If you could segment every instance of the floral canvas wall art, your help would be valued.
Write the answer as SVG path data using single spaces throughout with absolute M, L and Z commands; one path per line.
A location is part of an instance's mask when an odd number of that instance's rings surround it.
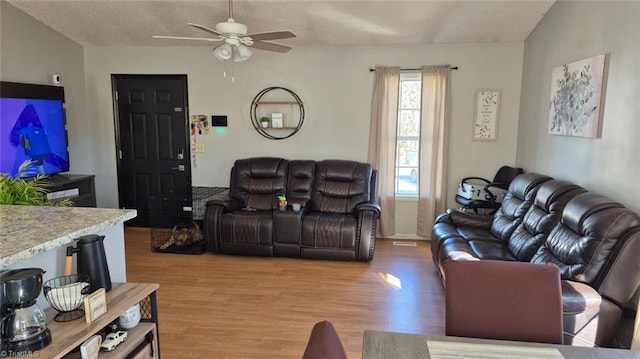
M 601 97 L 604 73 L 605 55 L 599 55 L 593 57 L 554 68 L 552 72 L 548 131 L 550 134 L 593 138 L 600 137 Z

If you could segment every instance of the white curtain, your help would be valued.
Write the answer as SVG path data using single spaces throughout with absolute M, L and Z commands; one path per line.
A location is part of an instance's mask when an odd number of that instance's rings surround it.
M 449 120 L 450 65 L 424 67 L 421 69 L 422 77 L 422 91 L 420 147 L 419 160 L 419 177 L 418 219 L 417 234 L 422 236 L 429 237 L 434 223 L 435 217 L 446 210 L 446 185 Z
M 395 171 L 396 141 L 400 71 L 400 67 L 376 67 L 369 140 L 368 162 L 378 171 L 377 183 L 378 201 L 381 211 L 379 234 L 383 236 L 395 234 Z

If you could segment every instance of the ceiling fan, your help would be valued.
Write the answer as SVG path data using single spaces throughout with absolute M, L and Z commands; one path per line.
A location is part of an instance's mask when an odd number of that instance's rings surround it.
M 265 41 L 268 40 L 274 40 L 292 38 L 297 36 L 290 31 L 276 31 L 248 34 L 248 27 L 241 23 L 235 21 L 233 17 L 233 11 L 232 0 L 229 0 L 229 16 L 227 20 L 216 24 L 214 29 L 201 25 L 193 23 L 187 24 L 193 27 L 204 31 L 211 34 L 216 35 L 216 37 L 198 37 L 164 36 L 157 35 L 152 38 L 166 39 L 204 41 L 218 43 L 212 52 L 216 58 L 222 61 L 232 59 L 237 62 L 243 61 L 249 58 L 252 53 L 251 48 L 282 53 L 287 53 L 292 47 L 276 43 Z

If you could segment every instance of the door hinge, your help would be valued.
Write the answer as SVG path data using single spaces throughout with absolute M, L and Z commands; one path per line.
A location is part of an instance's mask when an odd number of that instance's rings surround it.
M 118 91 L 115 91 L 115 100 L 118 101 Z
M 121 161 L 123 157 L 122 156 L 122 151 L 120 150 L 118 150 L 118 156 Z

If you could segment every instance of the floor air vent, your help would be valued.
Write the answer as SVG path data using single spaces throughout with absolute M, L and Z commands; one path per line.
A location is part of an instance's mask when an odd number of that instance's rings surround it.
M 416 242 L 400 241 L 393 241 L 393 245 L 396 246 L 414 247 L 418 246 Z

